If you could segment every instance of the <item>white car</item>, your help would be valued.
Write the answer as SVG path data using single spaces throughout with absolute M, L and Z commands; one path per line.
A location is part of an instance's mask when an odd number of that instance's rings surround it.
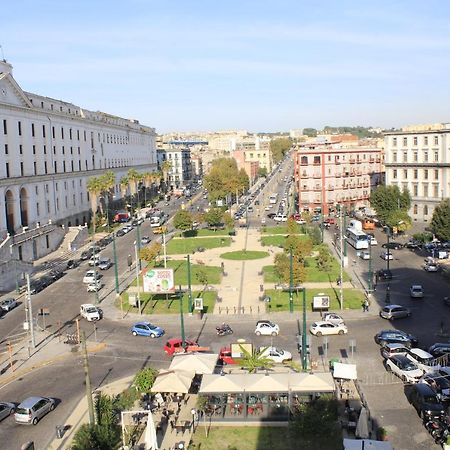
M 394 259 L 393 254 L 388 251 L 381 253 L 380 257 L 385 260 L 392 260 Z
M 440 369 L 442 367 L 438 364 L 434 364 L 435 358 L 431 354 L 421 349 L 417 348 L 413 348 L 408 350 L 406 357 L 414 363 L 425 373 L 431 373 Z
M 405 382 L 409 382 L 416 383 L 423 375 L 423 371 L 413 362 L 404 355 L 399 354 L 386 359 L 384 363 L 386 370 L 395 374 Z
M 344 324 L 337 324 L 329 322 L 323 321 L 319 321 L 313 323 L 310 328 L 310 332 L 315 336 L 330 335 L 340 335 L 347 334 L 348 330 Z
M 99 291 L 104 285 L 98 281 L 97 282 L 89 283 L 87 287 L 87 292 L 94 293 Z
M 144 245 L 149 244 L 151 240 L 150 237 L 147 236 L 143 236 L 141 239 L 141 244 Z M 194 228 L 194 223 L 193 226 Z
M 268 320 L 261 320 L 257 322 L 256 326 L 255 333 L 257 336 L 264 335 L 268 335 L 277 336 L 279 333 L 279 326 L 276 324 Z
M 82 304 L 80 307 L 80 315 L 86 319 L 88 321 L 97 321 L 101 319 L 103 314 L 101 309 L 100 309 L 94 305 L 90 304 Z
M 438 272 L 439 270 L 439 266 L 436 264 L 428 264 L 424 265 L 424 270 L 428 272 Z
M 102 257 L 98 254 L 94 255 L 90 258 L 89 263 L 88 261 L 89 266 L 94 267 L 92 266 L 98 265 L 101 258 Z
M 376 238 L 372 236 L 370 240 L 370 244 L 371 246 L 375 246 L 378 245 L 377 239 Z
M 323 321 L 331 323 L 338 325 L 344 324 L 344 320 L 342 317 L 335 313 L 325 313 L 322 318 Z
M 423 298 L 424 294 L 423 289 L 421 285 L 412 285 L 410 288 L 410 297 L 415 298 Z
M 260 347 L 260 355 L 269 359 L 276 363 L 284 363 L 284 362 L 292 360 L 292 355 L 290 352 L 274 347 Z
M 110 259 L 108 258 L 101 258 L 98 263 L 98 268 L 101 270 L 105 270 L 109 269 L 112 265 L 112 263 Z
M 99 274 L 95 272 L 97 271 L 92 270 L 88 270 L 90 271 L 87 271 L 83 279 L 83 283 L 88 284 L 95 283 L 97 277 L 97 281 L 100 277 Z
M 359 252 L 359 257 L 364 260 L 370 260 L 371 258 L 370 252 L 366 251 L 363 251 Z

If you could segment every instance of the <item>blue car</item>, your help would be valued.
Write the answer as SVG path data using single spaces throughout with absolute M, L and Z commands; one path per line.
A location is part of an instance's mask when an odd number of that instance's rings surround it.
M 152 338 L 155 338 L 160 337 L 164 334 L 164 330 L 161 328 L 148 322 L 139 322 L 135 324 L 134 324 L 131 330 L 132 334 L 135 336 L 139 335 L 142 336 L 148 336 Z

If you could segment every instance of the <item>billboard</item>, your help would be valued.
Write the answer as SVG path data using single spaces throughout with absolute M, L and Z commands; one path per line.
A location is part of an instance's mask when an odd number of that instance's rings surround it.
M 143 275 L 143 286 L 144 292 L 155 293 L 175 293 L 174 274 L 173 269 L 157 269 L 151 268 L 146 271 Z

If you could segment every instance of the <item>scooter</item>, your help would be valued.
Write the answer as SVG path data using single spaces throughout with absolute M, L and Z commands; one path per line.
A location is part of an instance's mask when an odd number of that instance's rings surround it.
M 233 330 L 231 328 L 228 324 L 223 323 L 221 326 L 216 327 L 216 331 L 218 336 L 222 336 L 229 335 L 233 334 Z

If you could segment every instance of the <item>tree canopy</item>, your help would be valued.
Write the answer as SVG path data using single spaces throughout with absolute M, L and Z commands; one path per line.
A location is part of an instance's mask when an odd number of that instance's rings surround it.
M 212 208 L 207 212 L 205 213 L 203 217 L 206 223 L 211 227 L 216 227 L 221 224 L 223 223 L 223 216 L 224 214 L 221 208 Z
M 409 228 L 411 220 L 407 213 L 411 205 L 411 197 L 407 189 L 400 191 L 399 186 L 378 186 L 372 193 L 370 199 L 371 205 L 375 210 L 379 219 L 384 223 L 390 227 L 396 227 L 402 230 Z
M 290 138 L 277 138 L 279 139 L 275 139 L 270 142 L 270 150 L 272 154 L 272 158 L 274 163 L 276 163 L 280 161 L 292 146 L 292 142 Z
M 184 231 L 192 229 L 193 222 L 193 218 L 191 213 L 189 211 L 185 210 L 179 210 L 174 217 L 174 224 L 175 228 Z
M 450 199 L 445 199 L 435 208 L 433 214 L 431 222 L 431 228 L 434 234 L 441 240 L 446 241 L 450 241 Z

